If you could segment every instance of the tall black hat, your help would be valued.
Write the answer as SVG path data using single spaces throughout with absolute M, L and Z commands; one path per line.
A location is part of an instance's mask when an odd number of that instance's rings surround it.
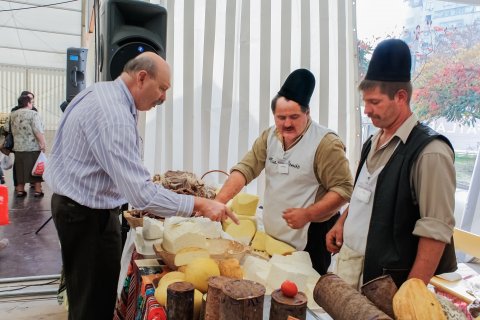
M 408 46 L 404 41 L 397 39 L 388 39 L 379 43 L 373 52 L 371 60 L 369 64 L 367 73 L 365 77 L 366 80 L 372 80 L 390 82 L 409 82 L 411 78 L 410 72 L 411 68 L 411 54 Z
M 285 81 L 278 94 L 290 100 L 292 100 L 305 107 L 308 107 L 315 85 L 315 78 L 313 74 L 308 70 L 304 69 L 297 69 L 290 74 Z

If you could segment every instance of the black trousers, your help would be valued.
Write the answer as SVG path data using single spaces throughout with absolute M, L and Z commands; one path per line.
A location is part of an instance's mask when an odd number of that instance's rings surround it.
M 328 220 L 323 222 L 316 223 L 316 222 L 311 223 L 308 230 L 308 239 L 307 244 L 305 249 L 310 255 L 312 262 L 313 268 L 322 275 L 326 273 L 329 266 L 331 262 L 331 253 L 327 251 L 326 246 L 326 234 L 334 225 L 340 216 L 338 212 Z
M 120 269 L 121 247 L 121 235 L 119 219 L 119 208 L 113 209 L 92 209 L 79 204 L 67 197 L 54 194 L 51 203 L 53 219 L 55 223 L 60 241 L 69 307 L 69 320 L 112 320 L 116 301 L 117 286 Z

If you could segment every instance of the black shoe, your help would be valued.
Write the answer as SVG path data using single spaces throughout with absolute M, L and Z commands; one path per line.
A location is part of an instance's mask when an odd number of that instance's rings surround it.
M 0 179 L 0 184 L 5 184 L 5 180 L 4 179 Z
M 44 193 L 42 192 L 34 192 L 34 197 L 38 198 L 39 197 L 43 197 L 44 195 Z
M 26 196 L 27 194 L 27 192 L 23 191 L 17 191 L 16 193 L 16 197 L 18 198 L 22 198 Z

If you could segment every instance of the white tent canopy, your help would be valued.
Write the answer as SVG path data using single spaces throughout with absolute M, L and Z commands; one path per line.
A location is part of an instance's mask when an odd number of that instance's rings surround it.
M 0 64 L 7 64 L 31 67 L 65 68 L 66 47 L 80 47 L 82 25 L 81 21 L 82 13 L 82 1 L 78 0 L 71 1 L 61 0 L 38 0 L 6 1 L 0 0 Z M 51 5 L 56 3 L 62 4 Z

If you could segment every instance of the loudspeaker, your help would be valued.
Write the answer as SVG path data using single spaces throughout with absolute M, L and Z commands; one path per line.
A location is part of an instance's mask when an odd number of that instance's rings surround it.
M 166 40 L 167 14 L 166 9 L 162 6 L 143 1 L 131 0 L 108 0 L 103 2 L 101 9 L 100 47 L 98 52 L 99 62 L 99 80 L 104 81 L 113 80 L 119 76 L 123 70 L 124 65 L 131 59 L 135 57 L 142 52 L 149 51 L 156 53 L 165 59 L 166 49 Z
M 81 91 L 86 87 L 85 77 L 85 73 L 87 64 L 87 56 L 88 50 L 84 48 L 74 48 L 72 47 L 67 49 L 67 60 L 66 75 L 67 79 L 66 88 L 66 100 L 70 101 Z

